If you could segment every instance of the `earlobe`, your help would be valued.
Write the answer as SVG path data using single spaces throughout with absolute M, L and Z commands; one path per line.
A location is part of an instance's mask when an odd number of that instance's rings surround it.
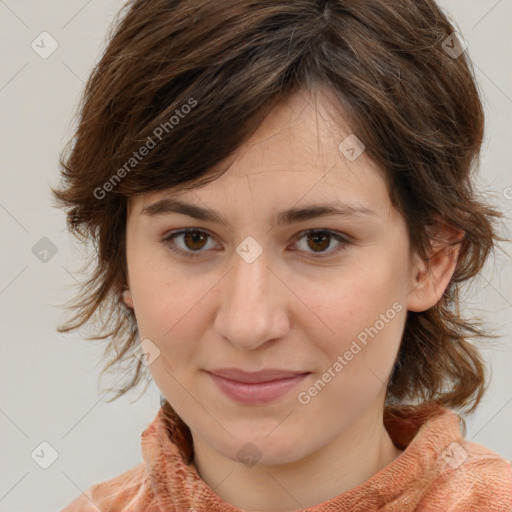
M 122 299 L 125 305 L 133 309 L 133 301 L 130 289 L 129 288 L 125 288 L 122 293 Z
M 456 269 L 462 241 L 464 234 L 446 226 L 447 230 L 445 234 L 448 234 L 444 243 L 432 242 L 432 248 L 428 262 L 421 260 L 418 256 L 413 269 L 414 273 L 411 286 L 411 290 L 408 296 L 407 303 L 407 309 L 411 311 L 419 312 L 427 310 L 437 304 L 442 297 Z

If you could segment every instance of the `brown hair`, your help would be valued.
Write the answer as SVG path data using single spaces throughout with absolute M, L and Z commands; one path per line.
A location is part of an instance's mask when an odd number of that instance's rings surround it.
M 461 318 L 458 311 L 458 285 L 478 274 L 498 238 L 492 222 L 501 215 L 477 197 L 470 181 L 478 165 L 485 118 L 471 63 L 466 51 L 457 57 L 446 50 L 446 40 L 456 30 L 433 0 L 406 2 L 399 0 L 238 0 L 207 2 L 200 0 L 133 0 L 124 5 L 111 30 L 107 47 L 88 80 L 79 108 L 80 117 L 70 152 L 61 155 L 62 183 L 54 192 L 59 204 L 67 209 L 68 228 L 82 240 L 92 240 L 97 253 L 90 276 L 71 308 L 76 313 L 59 331 L 64 333 L 100 318 L 102 327 L 88 339 L 107 340 L 104 356 L 111 356 L 102 372 L 124 366 L 130 378 L 116 390 L 113 401 L 137 385 L 144 373 L 142 363 L 131 354 L 138 334 L 134 316 L 119 299 L 126 282 L 125 235 L 128 199 L 134 195 L 168 188 L 189 189 L 211 182 L 226 171 L 212 169 L 247 140 L 274 106 L 293 91 L 323 87 L 332 92 L 340 113 L 366 148 L 366 154 L 385 171 L 392 201 L 407 221 L 412 249 L 426 259 L 437 220 L 464 231 L 458 266 L 439 304 L 421 313 L 408 312 L 402 343 L 388 384 L 387 407 L 411 401 L 436 401 L 448 407 L 475 409 L 486 388 L 486 368 L 478 349 L 469 340 L 486 335 L 478 322 Z

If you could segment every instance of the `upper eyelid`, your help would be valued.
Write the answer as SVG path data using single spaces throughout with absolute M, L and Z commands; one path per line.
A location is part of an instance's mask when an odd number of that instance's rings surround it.
M 293 238 L 295 244 L 295 241 L 310 233 L 327 233 L 338 240 L 341 243 L 347 243 L 352 241 L 352 237 L 344 233 L 325 228 L 310 228 L 298 232 Z M 214 239 L 217 240 L 216 236 L 210 233 L 207 229 L 201 228 L 188 227 L 174 230 L 172 230 L 161 237 L 162 241 L 167 241 L 176 236 L 182 235 L 188 232 L 201 232 Z M 187 252 L 199 254 L 206 251 L 187 251 Z

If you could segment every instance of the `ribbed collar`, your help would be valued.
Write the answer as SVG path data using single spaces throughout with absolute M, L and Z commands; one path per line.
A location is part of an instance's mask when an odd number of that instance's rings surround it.
M 321 504 L 301 510 L 311 512 L 328 512 L 346 510 L 353 512 L 369 512 L 393 504 L 393 509 L 403 512 L 414 511 L 429 483 L 436 479 L 446 466 L 441 454 L 452 442 L 461 439 L 459 416 L 435 402 L 426 404 L 399 406 L 384 410 L 383 422 L 395 445 L 405 452 L 365 482 Z M 167 403 L 159 411 L 155 419 L 142 434 L 141 448 L 155 501 L 165 511 L 173 504 L 177 509 L 214 512 L 238 512 L 242 510 L 223 501 L 200 477 L 193 463 L 193 444 L 189 429 Z

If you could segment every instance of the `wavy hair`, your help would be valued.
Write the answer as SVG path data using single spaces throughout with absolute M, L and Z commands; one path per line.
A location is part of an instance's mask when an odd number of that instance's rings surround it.
M 78 109 L 78 127 L 60 157 L 62 182 L 53 191 L 57 204 L 66 210 L 68 227 L 81 241 L 91 241 L 95 249 L 86 283 L 69 306 L 74 315 L 58 330 L 65 333 L 88 324 L 94 329 L 89 339 L 105 340 L 103 373 L 110 369 L 123 373 L 124 381 L 114 391 L 113 401 L 138 384 L 147 371 L 131 351 L 136 344 L 137 326 L 133 313 L 120 300 L 126 281 L 125 232 L 128 200 L 135 195 L 169 188 L 185 190 L 201 186 L 219 177 L 226 169 L 212 170 L 250 137 L 274 106 L 293 92 L 323 87 L 331 92 L 337 110 L 364 143 L 366 154 L 384 170 L 392 202 L 405 218 L 412 249 L 426 259 L 439 220 L 464 232 L 457 268 L 443 296 L 435 306 L 423 312 L 408 312 L 402 341 L 388 385 L 386 408 L 409 401 L 436 401 L 450 408 L 475 409 L 486 388 L 486 366 L 473 339 L 489 337 L 477 321 L 462 318 L 458 308 L 458 287 L 478 274 L 499 238 L 494 223 L 501 214 L 477 195 L 472 182 L 479 160 L 484 130 L 484 112 L 468 51 L 455 55 L 446 48 L 456 48 L 455 28 L 434 0 L 407 2 L 400 0 L 215 0 L 132 0 L 123 5 L 109 32 L 106 47 L 88 79 Z

